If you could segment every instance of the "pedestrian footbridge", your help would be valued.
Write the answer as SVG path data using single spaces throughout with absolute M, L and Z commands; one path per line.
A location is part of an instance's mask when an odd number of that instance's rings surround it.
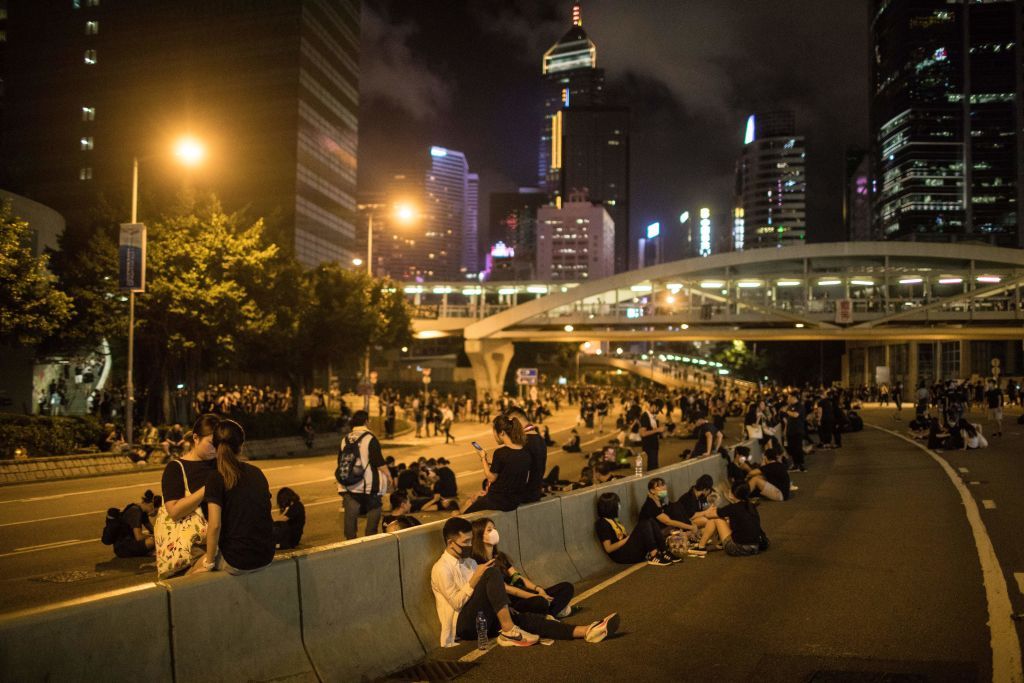
M 593 281 L 510 283 L 410 283 L 403 286 L 415 309 L 414 332 L 418 338 L 463 337 L 480 391 L 500 388 L 516 341 L 574 342 L 699 341 L 876 340 L 929 341 L 1021 339 L 1022 331 L 1021 285 L 1024 278 L 1024 251 L 968 243 L 942 244 L 915 242 L 848 242 L 732 252 L 656 265 Z

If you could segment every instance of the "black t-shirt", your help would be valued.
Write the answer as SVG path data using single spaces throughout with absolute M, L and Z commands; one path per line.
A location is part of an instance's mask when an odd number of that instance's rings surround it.
M 727 468 L 727 478 L 732 482 L 736 482 L 745 481 L 746 476 L 746 472 L 732 461 L 729 461 L 726 466 Z
M 615 526 L 608 520 L 604 518 L 598 518 L 595 523 L 595 531 L 600 541 L 608 541 L 612 543 L 616 543 L 624 538 L 626 534 L 624 527 L 621 530 L 624 536 L 620 537 L 616 531 Z
M 684 511 L 688 519 L 692 519 L 693 516 L 705 508 L 701 497 L 697 496 L 692 489 L 682 495 L 678 500 Z
M 206 502 L 219 504 L 222 509 L 222 521 L 219 542 L 220 551 L 227 563 L 238 569 L 254 569 L 265 566 L 272 561 L 275 549 L 269 485 L 263 472 L 258 468 L 243 462 L 240 466 L 241 476 L 232 489 L 227 490 L 221 473 L 215 471 L 206 483 Z
M 764 464 L 759 468 L 766 480 L 780 490 L 784 498 L 788 501 L 790 493 L 790 486 L 791 480 L 787 469 L 785 465 L 778 461 L 772 461 Z
M 647 496 L 639 512 L 639 519 L 642 520 L 648 519 L 657 520 L 657 517 L 662 514 L 667 514 L 664 506 Z
M 990 409 L 995 409 L 1002 406 L 1002 391 L 996 387 L 995 389 L 991 389 L 985 392 L 985 396 Z
M 397 483 L 397 490 L 414 490 L 419 484 L 419 477 L 418 472 L 410 469 L 406 469 L 399 473 Z
M 453 498 L 457 496 L 457 481 L 454 473 L 449 467 L 444 466 L 437 468 L 436 473 L 438 480 L 435 484 L 434 492 L 439 494 L 444 498 Z
M 819 399 L 818 406 L 821 410 L 821 423 L 830 423 L 834 422 L 833 403 L 827 398 Z
M 547 456 L 547 445 L 544 438 L 534 430 L 527 433 L 524 449 L 527 453 L 530 460 L 528 491 L 526 500 L 530 501 L 539 500 L 542 495 L 543 483 L 546 468 Z
M 697 439 L 691 457 L 696 457 L 708 454 L 710 452 L 708 444 L 707 434 L 711 434 L 711 444 L 710 448 L 714 448 L 714 441 L 719 430 L 712 422 L 707 422 L 697 427 L 694 433 Z
M 719 517 L 728 519 L 732 533 L 732 539 L 736 544 L 757 545 L 760 540 L 761 531 L 759 515 L 755 506 L 749 503 L 740 502 L 718 509 L 717 513 Z
M 303 533 L 306 516 L 304 505 L 297 501 L 287 508 L 284 514 L 286 518 L 289 529 L 289 535 L 292 547 L 296 546 L 300 541 Z
M 529 454 L 525 448 L 513 449 L 503 445 L 495 450 L 490 468 L 492 473 L 498 476 L 496 481 L 492 482 L 488 490 L 489 493 L 497 493 L 519 497 L 525 493 L 530 472 L 531 459 Z
M 182 470 L 178 463 L 184 466 L 190 492 L 194 493 L 199 489 L 207 484 L 208 480 L 212 473 L 216 472 L 216 459 L 196 461 L 181 459 L 167 464 L 162 476 L 161 487 L 163 499 L 169 501 L 179 500 L 185 497 L 185 483 L 182 477 Z M 205 499 L 201 504 L 204 515 L 208 512 Z
M 153 528 L 148 515 L 143 511 L 139 505 L 133 504 L 128 506 L 121 516 L 121 520 L 127 533 L 126 535 L 134 539 L 134 529 L 144 529 L 152 533 Z
M 806 413 L 804 407 L 800 402 L 786 408 L 787 411 L 797 412 L 798 416 L 796 417 L 786 414 L 786 431 L 788 436 L 798 437 L 802 436 L 806 430 L 806 424 L 805 419 Z
M 658 449 L 659 443 L 659 434 L 655 433 L 646 436 L 642 436 L 641 442 L 642 448 L 645 452 L 651 452 Z M 651 413 L 644 411 L 640 416 L 640 427 L 643 429 L 657 429 L 657 418 L 652 419 Z

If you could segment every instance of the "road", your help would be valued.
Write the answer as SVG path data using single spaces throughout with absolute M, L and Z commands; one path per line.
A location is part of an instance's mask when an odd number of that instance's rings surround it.
M 1011 653 L 1022 632 L 1004 613 L 996 622 L 1010 638 L 993 637 L 978 552 L 959 492 L 941 466 L 920 448 L 889 433 L 871 428 L 844 437 L 844 448 L 810 455 L 808 472 L 794 475 L 801 488 L 789 502 L 761 504 L 762 523 L 773 544 L 768 552 L 755 558 L 731 558 L 720 552 L 664 569 L 644 566 L 584 600 L 575 621 L 583 623 L 617 610 L 622 616 L 623 634 L 595 646 L 579 641 L 526 650 L 494 648 L 459 680 L 528 680 L 505 674 L 529 663 L 530 681 L 648 680 L 785 681 L 862 681 L 889 680 L 966 681 L 1013 680 L 1002 667 L 993 674 L 993 652 Z M 1020 530 L 1020 427 L 1009 423 L 1002 441 L 983 451 L 945 454 L 977 502 L 1003 572 L 1014 612 L 1024 612 Z M 866 409 L 867 422 L 905 433 L 906 423 L 893 421 L 890 410 Z M 472 646 L 464 645 L 446 657 L 465 656 Z M 997 665 L 1009 663 L 997 654 Z
M 156 577 L 151 558 L 115 558 L 111 548 L 99 542 L 107 507 L 121 507 L 139 498 L 147 488 L 160 492 L 160 470 L 82 479 L 14 485 L 0 488 L 0 613 L 120 588 L 152 580 Z M 283 485 L 297 490 L 307 510 L 307 521 L 301 548 L 343 541 L 341 507 L 333 477 L 335 455 L 252 462 L 264 470 L 274 494 Z M 490 450 L 494 445 L 489 426 L 464 421 L 453 426 L 456 444 L 443 445 L 443 436 L 419 439 L 409 436 L 384 445 L 385 455 L 393 455 L 398 462 L 409 462 L 421 456 L 449 458 L 459 480 L 460 493 L 471 494 L 482 478 L 477 454 L 468 444 L 475 439 Z M 548 466 L 560 465 L 562 478 L 577 478 L 583 463 L 582 456 L 551 447 Z M 547 421 L 557 444 L 568 441 L 568 432 L 575 422 L 575 411 L 566 409 Z M 596 449 L 610 434 L 592 435 L 584 430 L 582 440 Z M 673 440 L 668 457 L 673 457 L 683 450 L 683 442 Z M 441 517 L 441 513 L 416 513 L 424 523 Z

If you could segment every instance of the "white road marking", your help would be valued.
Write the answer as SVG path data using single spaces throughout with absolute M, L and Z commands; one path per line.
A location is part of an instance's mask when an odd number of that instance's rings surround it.
M 924 446 L 892 430 L 874 425 L 867 425 L 905 441 L 927 453 L 944 471 L 960 495 L 967 519 L 971 527 L 981 566 L 989 616 L 990 642 L 992 653 L 992 680 L 1019 683 L 1024 682 L 1024 669 L 1022 665 L 1021 647 L 1015 623 L 1012 619 L 1013 609 L 1008 593 L 1008 587 L 991 540 L 972 494 L 945 459 Z
M 48 517 L 31 520 L 4 523 L 0 524 L 0 527 L 5 527 L 28 524 L 64 519 L 72 517 L 91 515 L 105 514 L 107 510 L 101 510 L 93 511 L 57 516 Z
M 957 470 L 962 474 L 966 474 L 970 471 L 967 468 L 961 467 Z
M 980 481 L 974 480 L 971 481 L 967 483 L 972 486 L 976 486 L 980 485 Z
M 982 504 L 985 509 L 996 509 L 996 504 L 994 500 L 987 499 L 983 499 Z
M 1019 591 L 1024 596 L 1024 572 L 1018 572 L 1013 574 L 1017 582 Z
M 129 485 L 81 491 L 74 491 L 58 494 L 19 499 L 0 501 L 0 504 L 32 502 L 58 499 L 70 496 L 84 495 L 128 489 L 149 488 L 161 485 L 159 481 L 154 482 L 138 483 Z
M 63 548 L 75 545 L 90 543 L 96 543 L 97 541 L 92 539 L 86 540 L 79 540 L 71 540 L 36 546 L 32 546 L 16 549 L 12 552 L 0 554 L 0 558 L 5 558 L 35 552 Z

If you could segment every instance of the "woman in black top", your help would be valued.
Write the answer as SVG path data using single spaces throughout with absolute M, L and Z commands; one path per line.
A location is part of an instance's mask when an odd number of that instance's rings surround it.
M 750 489 L 746 483 L 734 486 L 733 493 L 738 502 L 718 509 L 709 517 L 714 519 L 718 535 L 727 553 L 732 556 L 744 556 L 755 555 L 767 547 L 767 538 L 761 528 L 759 514 L 756 507 L 749 501 Z M 703 550 L 702 545 L 697 548 Z
M 595 532 L 604 550 L 613 561 L 622 564 L 634 564 L 645 561 L 652 566 L 666 566 L 680 560 L 667 551 L 666 542 L 654 519 L 640 520 L 632 532 L 627 534 L 625 528 L 618 520 L 621 504 L 618 495 L 611 492 L 601 494 L 597 501 L 597 510 L 598 518 L 595 523 Z
M 531 463 L 530 455 L 524 449 L 526 438 L 522 427 L 518 420 L 499 414 L 493 421 L 494 437 L 499 446 L 494 452 L 492 458 L 488 459 L 487 452 L 481 448 L 479 453 L 487 488 L 468 501 L 462 514 L 485 510 L 512 511 L 519 505 L 526 491 Z
M 220 420 L 217 416 L 209 414 L 198 417 L 185 441 L 190 445 L 189 451 L 178 460 L 173 460 L 167 464 L 162 476 L 161 486 L 165 510 L 175 522 L 180 521 L 200 507 L 205 517 L 207 512 L 207 507 L 203 501 L 205 493 L 205 486 L 210 475 L 216 471 L 216 450 L 212 444 L 213 433 Z M 189 494 L 186 495 L 186 476 Z
M 274 539 L 275 547 L 283 550 L 295 548 L 301 540 L 306 518 L 304 506 L 298 494 L 288 487 L 282 487 L 278 492 L 276 500 L 279 515 L 285 519 L 274 521 Z
M 217 471 L 211 475 L 206 486 L 206 499 L 209 509 L 209 516 L 206 554 L 189 573 L 198 573 L 218 569 L 233 574 L 249 573 L 269 565 L 273 559 L 275 548 L 270 504 L 271 496 L 267 479 L 260 469 L 238 460 L 245 439 L 242 427 L 232 420 L 222 420 L 216 429 L 212 438 L 217 452 Z

